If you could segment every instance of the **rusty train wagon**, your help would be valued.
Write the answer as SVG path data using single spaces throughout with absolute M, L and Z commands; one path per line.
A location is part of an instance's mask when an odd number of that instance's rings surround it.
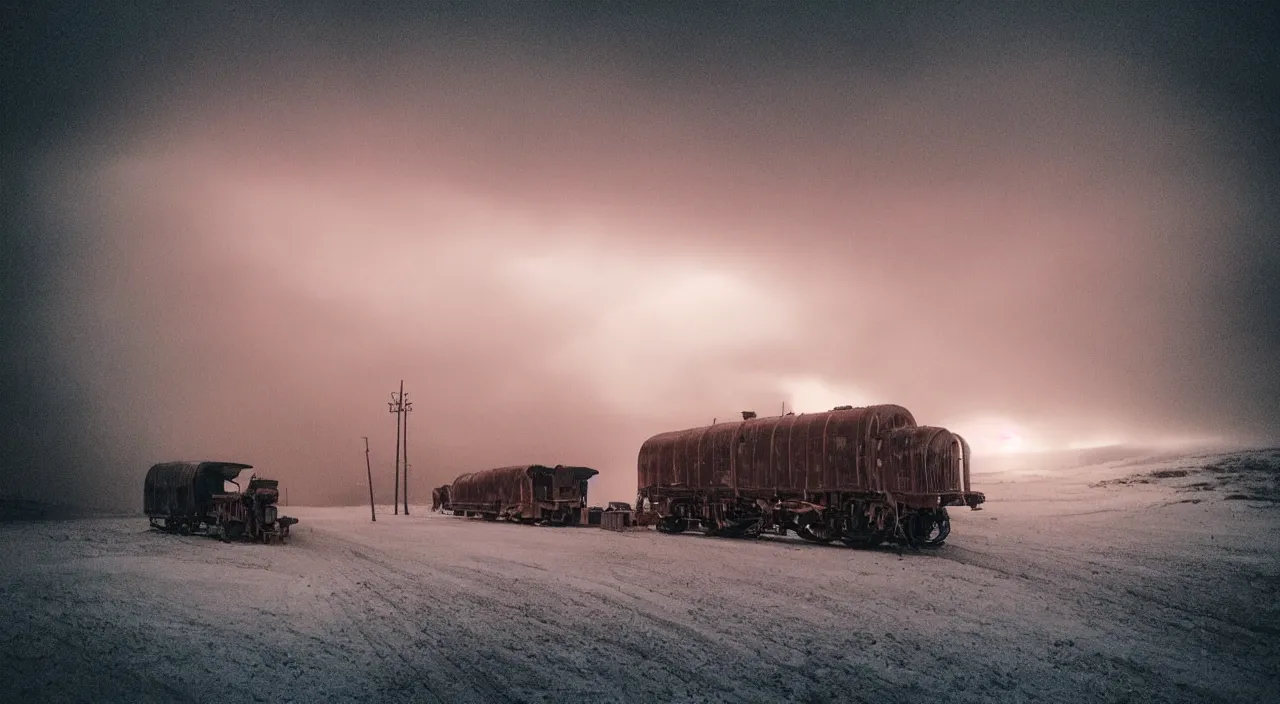
M 144 481 L 144 510 L 152 527 L 185 534 L 204 532 L 217 534 L 224 540 L 246 538 L 263 542 L 282 541 L 288 534 L 289 528 L 297 519 L 278 515 L 278 481 L 251 476 L 248 487 L 242 491 L 235 480 L 243 470 L 253 468 L 248 464 L 219 461 L 180 462 L 157 463 L 149 469 Z M 226 491 L 226 482 L 236 485 L 236 491 Z
M 917 546 L 940 546 L 951 530 L 946 507 L 967 506 L 976 511 L 986 496 L 970 490 L 970 452 L 963 437 L 943 428 L 919 426 L 907 408 L 888 404 L 856 408 L 846 405 L 827 412 L 759 418 L 745 411 L 743 420 L 660 434 L 646 440 L 639 451 L 637 509 L 655 513 L 659 531 L 676 533 L 699 525 L 708 534 L 749 537 L 769 531 L 785 534 L 789 530 L 807 540 L 824 544 L 838 539 L 851 546 L 875 546 L 887 541 Z
M 542 522 L 558 525 L 575 525 L 585 521 L 582 516 L 587 500 L 587 482 L 599 472 L 589 467 L 566 466 L 523 465 L 497 468 L 461 475 L 447 489 L 442 491 L 443 509 L 462 515 L 478 515 L 488 520 L 505 519 L 527 523 Z

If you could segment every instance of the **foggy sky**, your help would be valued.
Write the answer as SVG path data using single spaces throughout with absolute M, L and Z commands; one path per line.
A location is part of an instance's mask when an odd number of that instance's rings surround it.
M 363 14 L 335 7 L 91 9 L 5 12 L 4 249 L 4 322 L 9 335 L 3 387 L 5 490 L 34 496 L 69 490 L 76 501 L 136 509 L 145 467 L 172 458 L 245 460 L 289 486 L 293 503 L 356 501 L 363 495 L 363 434 L 371 438 L 379 500 L 390 501 L 395 423 L 385 404 L 401 378 L 415 403 L 408 446 L 415 499 L 464 471 L 524 462 L 588 464 L 601 470 L 592 504 L 634 497 L 636 451 L 646 436 L 755 410 L 762 414 L 884 402 L 905 404 L 921 422 L 961 431 L 978 452 L 1185 439 L 1267 442 L 1280 436 L 1280 294 L 1275 237 L 1277 50 L 1274 10 L 1248 4 L 1082 6 L 1053 10 L 889 3 L 855 11 L 841 4 L 574 5 L 440 5 Z

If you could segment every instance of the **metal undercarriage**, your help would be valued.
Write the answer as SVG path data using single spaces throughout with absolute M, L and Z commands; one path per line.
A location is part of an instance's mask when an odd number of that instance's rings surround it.
M 669 533 L 700 530 L 709 535 L 742 538 L 755 538 L 768 533 L 784 535 L 791 531 L 804 540 L 825 544 L 838 540 L 849 546 L 870 548 L 889 543 L 916 548 L 931 548 L 943 545 L 951 530 L 947 507 L 967 505 L 977 511 L 984 498 L 979 492 L 969 492 L 941 495 L 894 495 L 887 492 L 826 492 L 817 497 L 795 498 L 732 496 L 679 491 L 660 490 L 655 492 L 641 492 L 637 506 L 648 503 L 658 531 Z

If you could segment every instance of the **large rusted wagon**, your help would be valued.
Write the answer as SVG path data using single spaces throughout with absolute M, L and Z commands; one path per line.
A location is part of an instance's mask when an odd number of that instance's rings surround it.
M 144 510 L 152 527 L 187 534 L 201 532 L 215 534 L 225 540 L 246 538 L 263 542 L 282 541 L 288 534 L 290 525 L 297 523 L 297 519 L 278 515 L 278 481 L 251 476 L 248 487 L 242 491 L 235 480 L 244 469 L 251 469 L 251 465 L 233 462 L 202 461 L 158 463 L 150 468 L 144 481 Z M 227 491 L 227 482 L 237 487 L 234 491 Z
M 660 434 L 646 440 L 639 451 L 637 510 L 653 516 L 660 531 L 677 533 L 695 526 L 715 535 L 754 536 L 766 531 L 793 532 L 808 540 L 824 543 L 839 539 L 849 545 L 877 545 L 886 541 L 900 541 L 917 546 L 940 546 L 951 530 L 946 507 L 965 506 L 975 509 L 986 500 L 982 493 L 971 491 L 969 446 L 962 437 L 943 428 L 919 426 L 910 412 L 897 404 L 856 408 L 844 406 L 828 412 L 760 418 L 746 411 L 743 420 Z
M 501 518 L 522 522 L 544 522 L 559 525 L 584 523 L 583 512 L 587 505 L 587 486 L 589 478 L 598 474 L 597 470 L 588 467 L 566 466 L 522 465 L 497 468 L 461 475 L 442 494 L 442 508 L 456 514 L 482 517 L 489 520 Z

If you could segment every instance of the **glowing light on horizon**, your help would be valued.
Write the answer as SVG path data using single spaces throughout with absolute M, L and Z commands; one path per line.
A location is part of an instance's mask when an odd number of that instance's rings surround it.
M 1017 430 L 1004 430 L 999 435 L 999 441 L 998 452 L 1008 454 L 1017 453 L 1024 450 L 1026 444 L 1022 435 Z
M 952 423 L 946 425 L 952 430 L 963 436 L 969 444 L 974 455 L 1009 455 L 1047 451 L 1049 448 L 1042 439 L 1022 425 L 1006 417 L 990 416 Z
M 1072 450 L 1087 450 L 1108 447 L 1112 447 L 1124 444 L 1124 440 L 1117 437 L 1113 438 L 1098 438 L 1087 440 L 1079 440 L 1066 443 L 1063 449 Z

